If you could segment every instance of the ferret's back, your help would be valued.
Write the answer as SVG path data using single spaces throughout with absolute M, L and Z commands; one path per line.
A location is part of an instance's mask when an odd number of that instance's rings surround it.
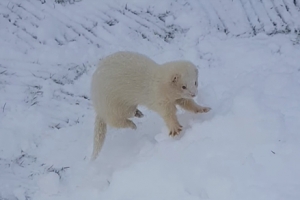
M 115 81 L 126 84 L 126 80 L 128 82 L 129 78 L 132 81 L 139 81 L 140 84 L 141 82 L 137 79 L 142 78 L 147 74 L 149 75 L 157 65 L 156 63 L 149 58 L 143 55 L 137 53 L 131 52 L 121 51 L 123 52 L 118 52 L 111 55 L 103 59 L 99 64 L 99 71 L 101 78 L 106 81 Z
M 148 66 L 154 66 L 158 64 L 146 56 L 138 53 L 125 51 L 121 51 L 116 53 L 115 53 L 108 56 L 102 60 L 99 64 L 101 68 L 119 68 L 117 69 L 124 68 L 128 69 L 132 68 L 137 69 L 141 68 L 145 68 Z
M 113 98 L 109 95 L 120 98 L 124 100 L 128 100 L 135 97 L 138 98 L 144 96 L 148 96 L 147 93 L 151 84 L 153 81 L 153 75 L 159 67 L 158 64 L 146 56 L 137 53 L 129 52 L 117 52 L 105 58 L 100 62 L 98 67 L 93 78 L 93 84 L 97 89 L 100 93 L 98 93 L 98 99 L 105 100 L 102 98 L 108 99 Z

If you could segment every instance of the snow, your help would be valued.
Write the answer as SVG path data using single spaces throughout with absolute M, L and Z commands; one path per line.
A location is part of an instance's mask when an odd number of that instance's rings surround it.
M 197 200 L 201 199 L 230 200 L 276 199 L 300 200 L 300 134 L 300 66 L 299 5 L 288 1 L 204 1 L 135 1 L 102 1 L 84 0 L 65 5 L 57 4 L 54 0 L 44 1 L 1 0 L 0 5 L 0 199 L 10 200 L 109 199 L 135 200 L 148 199 Z M 144 118 L 134 120 L 138 127 L 136 131 L 109 128 L 102 151 L 94 162 L 90 162 L 93 140 L 94 113 L 90 101 L 90 80 L 99 59 L 119 50 L 139 51 L 160 63 L 178 59 L 187 59 L 195 63 L 199 70 L 199 94 L 195 101 L 212 109 L 209 113 L 197 115 L 179 110 L 178 117 L 184 128 L 180 136 L 171 138 L 163 121 L 157 114 L 141 106 Z
M 58 193 L 60 184 L 58 175 L 53 172 L 49 172 L 48 174 L 44 175 L 39 179 L 37 183 L 41 191 L 49 195 L 53 195 Z

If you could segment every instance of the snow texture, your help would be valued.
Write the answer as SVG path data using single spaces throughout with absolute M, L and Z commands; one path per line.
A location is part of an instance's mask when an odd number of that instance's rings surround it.
M 0 0 L 0 200 L 58 200 L 67 199 L 146 200 L 150 199 L 195 200 L 205 199 L 218 200 L 267 200 L 300 200 L 300 194 L 300 39 L 300 0 L 191 0 L 165 1 L 151 0 L 77 1 L 35 0 Z M 90 80 L 99 59 L 119 50 L 128 50 L 142 53 L 160 63 L 184 58 L 195 63 L 199 69 L 199 95 L 196 99 L 199 104 L 213 108 L 209 113 L 198 115 L 180 111 L 178 115 L 184 130 L 178 138 L 170 138 L 163 121 L 157 114 L 142 107 L 145 118 L 134 119 L 138 127 L 136 131 L 126 129 L 118 130 L 109 128 L 103 149 L 96 161 L 90 162 L 93 140 L 94 113 L 90 101 Z

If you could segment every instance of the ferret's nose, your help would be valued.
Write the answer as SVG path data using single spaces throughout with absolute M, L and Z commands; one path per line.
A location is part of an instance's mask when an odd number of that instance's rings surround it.
M 193 94 L 190 96 L 194 97 L 197 95 Z

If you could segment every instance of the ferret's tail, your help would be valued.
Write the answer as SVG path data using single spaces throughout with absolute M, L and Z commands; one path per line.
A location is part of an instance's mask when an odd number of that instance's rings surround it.
M 94 160 L 96 159 L 103 145 L 104 139 L 105 141 L 105 137 L 107 130 L 107 126 L 103 119 L 102 119 L 98 116 L 96 116 L 94 131 L 94 143 L 92 157 L 91 159 Z

